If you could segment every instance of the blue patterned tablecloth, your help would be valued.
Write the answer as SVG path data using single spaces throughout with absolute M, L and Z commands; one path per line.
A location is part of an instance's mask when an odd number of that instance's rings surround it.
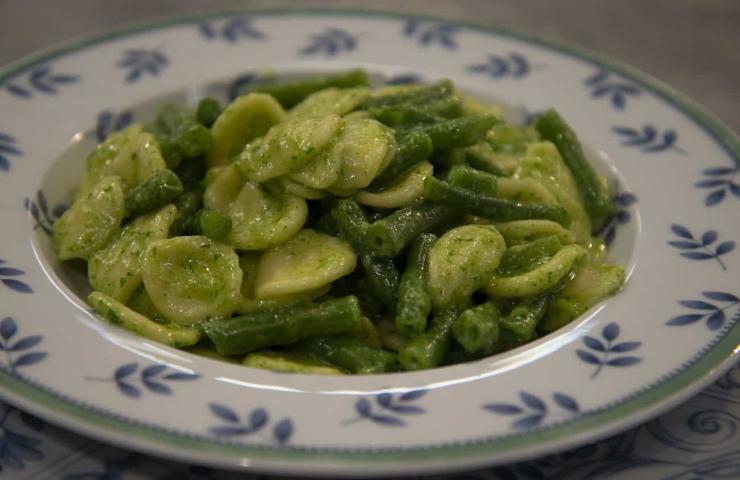
M 675 480 L 722 479 L 740 478 L 740 363 L 711 386 L 680 406 L 649 422 L 608 439 L 563 453 L 514 465 L 440 476 L 432 478 L 451 480 L 620 479 L 652 479 Z M 130 480 L 141 479 L 174 480 L 269 479 L 278 477 L 239 474 L 200 466 L 173 462 L 125 450 L 64 430 L 13 407 L 0 402 L 0 480 L 18 479 L 31 480 Z

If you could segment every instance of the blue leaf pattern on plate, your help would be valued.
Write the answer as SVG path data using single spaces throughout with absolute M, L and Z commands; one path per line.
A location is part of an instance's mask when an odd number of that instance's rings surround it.
M 19 293 L 33 293 L 33 289 L 27 284 L 16 277 L 25 275 L 24 271 L 19 269 L 6 266 L 2 266 L 8 262 L 0 258 L 0 283 L 11 289 Z
M 254 28 L 253 23 L 253 18 L 246 16 L 239 16 L 220 21 L 212 20 L 205 20 L 198 22 L 198 30 L 202 37 L 209 41 L 216 39 L 220 39 L 233 44 L 238 43 L 241 39 L 250 40 L 263 40 L 267 37 L 264 33 Z
M 340 53 L 355 50 L 357 42 L 354 36 L 342 29 L 336 28 L 328 28 L 322 33 L 312 34 L 308 45 L 301 49 L 299 53 L 304 56 L 308 55 L 323 54 L 330 56 L 334 56 Z
M 252 409 L 242 420 L 238 413 L 230 407 L 226 405 L 214 402 L 208 405 L 210 412 L 224 423 L 223 424 L 209 428 L 209 432 L 214 436 L 231 438 L 259 434 L 270 424 L 271 418 L 267 410 L 260 407 Z M 288 443 L 294 432 L 294 426 L 293 421 L 287 417 L 274 422 L 270 430 L 269 440 L 281 445 Z
M 606 221 L 604 225 L 598 233 L 598 236 L 602 238 L 607 246 L 611 245 L 615 239 L 618 225 L 627 225 L 631 220 L 632 216 L 629 207 L 638 202 L 637 196 L 632 193 L 624 192 L 615 194 L 613 202 L 615 208 L 614 215 Z
M 703 170 L 702 173 L 706 178 L 693 184 L 697 188 L 710 190 L 705 199 L 705 206 L 714 206 L 720 203 L 730 195 L 734 196 L 736 199 L 740 199 L 740 183 L 734 181 L 740 172 L 740 163 L 733 167 L 714 167 Z
M 422 77 L 417 74 L 410 73 L 408 74 L 401 74 L 392 76 L 385 79 L 384 83 L 388 85 L 394 85 L 417 84 L 422 83 Z
M 98 114 L 96 122 L 96 127 L 95 131 L 98 142 L 103 142 L 111 133 L 122 130 L 131 124 L 133 120 L 133 114 L 131 110 L 123 110 L 118 115 L 109 109 L 105 109 Z
M 622 144 L 629 147 L 634 147 L 639 149 L 645 153 L 657 153 L 672 149 L 685 155 L 686 151 L 675 145 L 679 135 L 673 129 L 669 129 L 659 132 L 657 128 L 650 124 L 646 124 L 641 129 L 637 129 L 625 126 L 616 126 L 611 129 L 623 139 Z
M 468 65 L 467 70 L 474 73 L 481 73 L 486 74 L 494 79 L 509 77 L 513 79 L 519 79 L 524 77 L 530 72 L 531 68 L 527 59 L 523 55 L 512 52 L 504 56 L 500 56 L 493 54 L 489 54 L 486 61 L 484 63 Z
M 139 81 L 144 75 L 157 76 L 169 63 L 168 58 L 162 53 L 156 50 L 135 49 L 131 49 L 123 52 L 122 58 L 117 62 L 117 66 L 126 72 L 125 81 L 131 83 Z
M 408 425 L 404 416 L 425 414 L 426 410 L 422 407 L 414 403 L 425 396 L 427 392 L 426 388 L 408 391 L 400 394 L 395 394 L 388 392 L 383 392 L 371 397 L 373 402 L 366 397 L 362 397 L 356 400 L 354 408 L 356 416 L 343 421 L 341 425 L 348 425 L 356 423 L 360 421 L 367 420 L 381 426 L 398 427 L 402 427 Z
M 67 205 L 57 205 L 50 209 L 45 195 L 41 190 L 37 191 L 35 199 L 26 198 L 24 201 L 24 208 L 30 213 L 34 220 L 34 230 L 41 228 L 47 235 L 51 235 L 54 222 L 60 218 L 67 209 Z
M 13 136 L 6 133 L 0 132 L 0 171 L 8 172 L 11 169 L 10 156 L 21 156 L 22 152 L 16 147 L 16 138 Z
M 642 345 L 642 342 L 636 341 L 630 341 L 615 343 L 613 342 L 619 337 L 620 329 L 617 324 L 612 322 L 604 327 L 601 332 L 602 340 L 591 336 L 585 336 L 582 340 L 588 350 L 580 349 L 576 350 L 576 354 L 580 360 L 590 365 L 597 366 L 590 378 L 592 379 L 596 378 L 605 366 L 612 367 L 627 367 L 635 365 L 643 361 L 640 357 L 632 355 L 622 355 L 637 349 Z
M 684 326 L 693 324 L 703 320 L 705 325 L 709 330 L 714 331 L 719 330 L 725 323 L 727 319 L 726 311 L 740 304 L 740 297 L 729 293 L 718 291 L 706 291 L 701 293 L 705 298 L 714 302 L 710 302 L 703 300 L 683 300 L 677 303 L 695 312 L 672 317 L 666 324 L 670 326 Z M 734 320 L 740 320 L 740 307 L 737 312 L 737 318 Z
M 257 75 L 252 72 L 246 72 L 239 75 L 232 80 L 229 84 L 228 91 L 228 95 L 229 101 L 232 101 L 245 92 L 248 87 L 257 80 Z
M 48 95 L 55 95 L 59 92 L 59 88 L 63 86 L 79 82 L 80 78 L 78 75 L 54 73 L 50 65 L 42 65 L 35 68 L 29 72 L 24 82 L 15 81 L 14 83 L 6 83 L 4 86 L 7 91 L 18 98 L 29 99 L 33 97 L 35 93 L 40 93 Z
M 122 365 L 116 368 L 111 377 L 84 377 L 88 380 L 102 382 L 113 382 L 121 393 L 130 398 L 139 399 L 144 391 L 159 395 L 168 396 L 174 392 L 168 382 L 192 381 L 201 378 L 199 374 L 180 371 L 171 368 L 166 365 L 156 363 L 142 368 L 139 363 L 134 362 Z
M 0 354 L 4 359 L 0 358 L 0 368 L 6 369 L 12 374 L 17 374 L 17 370 L 22 367 L 27 367 L 38 363 L 42 361 L 47 357 L 47 353 L 42 351 L 33 351 L 43 340 L 43 335 L 33 335 L 20 338 L 16 338 L 19 328 L 18 323 L 11 317 L 5 317 L 0 322 L 0 352 L 4 352 L 4 355 Z
M 634 85 L 617 79 L 615 80 L 613 75 L 606 69 L 602 69 L 584 79 L 584 84 L 591 92 L 591 96 L 597 99 L 604 98 L 608 98 L 613 108 L 617 110 L 623 110 L 626 106 L 628 98 L 640 95 L 640 89 Z
M 433 44 L 437 44 L 447 49 L 453 50 L 458 48 L 454 35 L 460 30 L 456 25 L 445 23 L 428 22 L 413 18 L 409 18 L 404 21 L 402 32 L 404 37 L 409 38 L 416 39 L 420 45 L 427 46 Z
M 727 267 L 720 257 L 734 250 L 736 245 L 735 241 L 724 241 L 719 243 L 714 249 L 710 248 L 718 239 L 718 233 L 713 230 L 706 231 L 702 234 L 700 240 L 695 238 L 687 227 L 677 224 L 673 224 L 670 229 L 679 239 L 666 242 L 676 249 L 685 250 L 679 255 L 692 260 L 708 260 L 713 259 L 717 261 L 723 270 L 727 270 Z
M 489 403 L 482 405 L 482 409 L 493 414 L 517 417 L 510 426 L 517 430 L 524 430 L 539 427 L 546 418 L 557 419 L 572 417 L 580 412 L 580 407 L 577 401 L 571 396 L 561 392 L 553 392 L 551 406 L 558 408 L 560 412 L 553 415 L 553 411 L 543 399 L 537 395 L 526 391 L 521 391 L 518 396 L 522 404 L 512 403 Z

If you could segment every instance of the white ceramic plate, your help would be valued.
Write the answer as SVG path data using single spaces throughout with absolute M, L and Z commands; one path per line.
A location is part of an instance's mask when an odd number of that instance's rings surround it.
M 104 35 L 31 57 L 0 71 L 0 239 L 0 393 L 7 400 L 66 427 L 126 447 L 191 462 L 282 473 L 364 475 L 451 470 L 513 461 L 570 447 L 620 431 L 662 411 L 704 386 L 731 364 L 740 344 L 740 254 L 733 241 L 740 239 L 740 148 L 732 133 L 670 89 L 629 68 L 582 51 L 509 32 L 427 18 L 348 12 L 254 12 L 161 21 Z M 626 289 L 569 326 L 526 347 L 480 361 L 418 373 L 336 378 L 277 374 L 209 360 L 158 345 L 99 321 L 84 304 L 85 278 L 54 261 L 48 238 L 49 227 L 77 183 L 87 151 L 111 130 L 151 115 L 155 104 L 166 98 L 196 99 L 206 93 L 224 95 L 268 69 L 289 74 L 343 69 L 362 65 L 380 79 L 395 82 L 449 78 L 468 92 L 506 103 L 513 117 L 555 106 L 577 130 L 600 170 L 619 182 L 618 213 L 605 233 L 612 242 L 611 259 L 624 265 L 630 274 Z

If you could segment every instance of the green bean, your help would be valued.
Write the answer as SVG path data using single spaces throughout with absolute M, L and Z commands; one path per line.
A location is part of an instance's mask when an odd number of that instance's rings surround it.
M 426 332 L 412 338 L 399 353 L 399 360 L 404 370 L 419 370 L 432 368 L 440 364 L 451 343 L 453 325 L 460 311 L 460 307 L 453 307 L 435 315 L 432 320 L 430 328 Z
M 250 353 L 242 360 L 242 365 L 249 367 L 264 369 L 279 372 L 328 375 L 340 375 L 344 372 L 336 368 L 324 364 L 307 355 L 303 355 L 293 352 L 266 350 L 262 350 Z
M 210 130 L 197 121 L 193 112 L 189 109 L 178 105 L 169 104 L 164 106 L 158 111 L 155 122 L 155 132 L 164 158 L 169 168 L 176 168 L 183 158 L 192 158 L 206 154 L 211 149 L 212 141 Z
M 357 254 L 373 293 L 383 305 L 391 311 L 395 311 L 399 277 L 398 269 L 390 258 L 379 258 L 370 254 L 366 242 L 366 232 L 368 225 L 361 207 L 353 200 L 346 199 L 339 202 L 337 206 L 332 210 L 332 215 L 336 221 L 342 236 L 353 248 Z
M 347 88 L 361 86 L 367 86 L 369 82 L 367 72 L 361 69 L 355 69 L 340 73 L 322 76 L 316 76 L 290 81 L 267 84 L 259 84 L 249 90 L 252 91 L 266 93 L 272 95 L 285 109 L 293 107 L 311 94 L 330 87 L 343 88 Z
M 196 120 L 207 128 L 210 128 L 216 120 L 222 110 L 220 103 L 214 98 L 207 97 L 200 100 L 196 110 Z
M 196 158 L 190 158 L 180 164 L 174 171 L 178 176 L 183 184 L 183 188 L 187 191 L 195 188 L 199 188 L 201 182 L 206 172 L 206 167 L 204 157 L 198 157 Z
M 368 374 L 392 372 L 398 370 L 398 360 L 396 354 L 379 348 L 373 348 L 357 338 L 342 336 L 335 336 L 331 337 L 310 339 L 297 344 L 296 348 L 307 352 L 325 362 L 340 368 L 345 371 L 356 374 Z
M 495 303 L 490 301 L 466 310 L 461 313 L 456 320 L 453 326 L 453 335 L 457 343 L 469 354 L 483 354 L 485 355 L 493 353 L 497 348 L 499 339 L 499 323 L 500 313 Z
M 474 115 L 472 116 L 462 117 L 429 124 L 422 124 L 413 128 L 429 135 L 435 149 L 445 150 L 473 145 L 484 139 L 487 131 L 501 120 L 492 115 Z
M 379 96 L 369 98 L 363 102 L 359 109 L 369 109 L 375 107 L 379 107 L 405 105 L 425 105 L 453 95 L 454 89 L 452 82 L 448 80 L 443 80 L 435 84 L 422 87 L 410 91 Z
M 412 245 L 408 257 L 406 268 L 401 278 L 399 286 L 399 299 L 395 322 L 396 329 L 403 335 L 410 337 L 423 333 L 426 328 L 427 320 L 432 308 L 431 298 L 427 288 L 427 261 L 429 250 L 437 238 L 435 234 L 420 234 Z
M 226 355 L 242 354 L 271 346 L 291 344 L 307 338 L 334 335 L 359 329 L 362 321 L 362 314 L 356 297 L 348 296 L 341 298 L 327 300 L 321 303 L 300 303 L 281 308 L 257 311 L 250 314 L 223 319 L 213 319 L 203 326 L 205 334 L 214 344 L 219 354 Z
M 399 105 L 397 106 L 390 106 L 372 107 L 367 110 L 369 116 L 390 127 L 406 126 L 424 123 L 434 123 L 443 119 L 421 107 L 413 105 Z
M 177 217 L 170 227 L 170 237 L 183 235 L 186 232 L 189 220 L 202 206 L 202 201 L 203 191 L 198 188 L 185 191 L 174 199 L 174 203 L 177 209 Z
M 566 123 L 555 110 L 550 109 L 536 120 L 535 127 L 543 139 L 554 143 L 572 174 L 584 205 L 592 224 L 592 230 L 596 232 L 613 213 L 613 206 L 608 188 L 588 162 L 576 134 Z
M 178 176 L 170 170 L 166 169 L 153 175 L 143 182 L 135 187 L 126 195 L 125 202 L 126 209 L 129 214 L 136 214 L 150 211 L 162 207 L 183 192 L 183 186 Z
M 471 190 L 495 197 L 497 193 L 497 177 L 491 174 L 463 165 L 453 165 L 447 176 L 447 180 L 451 185 Z
M 532 298 L 526 299 L 513 308 L 509 314 L 501 319 L 499 324 L 501 340 L 504 345 L 507 349 L 514 348 L 523 344 L 531 340 L 535 333 L 538 324 L 546 312 L 550 297 L 549 293 Z
M 566 227 L 570 225 L 570 218 L 566 210 L 559 206 L 534 203 L 527 203 L 496 198 L 469 190 L 451 185 L 434 177 L 427 177 L 424 183 L 424 197 L 430 201 L 446 205 L 468 214 L 476 215 L 496 221 L 507 221 L 531 219 L 544 219 L 554 221 Z
M 177 168 L 181 163 L 183 159 L 183 156 L 179 148 L 175 139 L 169 134 L 158 132 L 155 134 L 155 138 L 159 146 L 160 152 L 168 168 L 173 169 Z
M 422 131 L 412 131 L 397 138 L 398 148 L 397 153 L 389 165 L 369 185 L 368 190 L 375 192 L 383 189 L 399 179 L 404 173 L 429 157 L 433 151 L 432 139 Z
M 562 244 L 556 235 L 551 235 L 520 245 L 513 246 L 507 249 L 503 256 L 496 273 L 497 276 L 506 277 L 517 275 L 533 270 L 544 263 L 561 249 Z
M 227 237 L 231 230 L 232 226 L 231 218 L 225 213 L 215 210 L 206 208 L 202 208 L 190 217 L 186 227 L 187 233 L 194 235 L 203 235 L 212 239 L 222 241 Z
M 422 233 L 435 230 L 449 223 L 456 215 L 454 210 L 443 205 L 423 202 L 398 209 L 386 217 L 369 225 L 366 232 L 366 242 L 368 250 L 373 254 L 380 257 L 391 258 L 396 257 L 405 247 Z
M 491 159 L 487 157 L 475 146 L 465 149 L 465 162 L 469 165 L 474 168 L 499 177 L 504 177 L 508 176 L 505 172 L 495 165 Z

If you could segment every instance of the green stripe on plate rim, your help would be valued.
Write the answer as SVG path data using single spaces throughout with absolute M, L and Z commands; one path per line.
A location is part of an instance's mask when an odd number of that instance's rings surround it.
M 559 450 L 587 439 L 592 441 L 614 431 L 617 424 L 625 429 L 663 411 L 709 383 L 732 365 L 734 358 L 740 351 L 740 322 L 736 322 L 696 356 L 671 373 L 623 399 L 590 412 L 573 420 L 535 431 L 462 443 L 419 447 L 353 451 L 304 447 L 276 448 L 223 443 L 206 436 L 197 436 L 163 429 L 111 414 L 49 390 L 29 379 L 0 371 L 1 388 L 11 393 L 11 400 L 38 414 L 54 412 L 57 422 L 71 429 L 81 429 L 74 420 L 81 420 L 88 433 L 100 429 L 105 432 L 125 433 L 127 437 L 120 440 L 136 449 L 136 439 L 199 452 L 210 452 L 240 460 L 250 454 L 260 454 L 260 460 L 299 460 L 309 463 L 335 459 L 345 463 L 382 460 L 388 462 L 427 458 L 431 454 L 444 453 L 458 460 L 479 456 L 492 460 L 493 446 L 496 453 L 509 453 L 526 446 L 529 450 L 520 456 L 528 456 L 538 445 L 545 448 L 557 440 Z M 151 20 L 110 30 L 27 56 L 0 69 L 0 84 L 19 72 L 62 55 L 113 39 L 195 21 L 244 14 L 267 16 L 296 15 L 308 16 L 337 15 L 399 19 L 414 18 L 457 24 L 474 30 L 518 39 L 575 57 L 595 66 L 606 67 L 640 84 L 678 109 L 716 140 L 735 162 L 740 162 L 740 142 L 735 134 L 714 116 L 669 86 L 628 65 L 584 49 L 542 37 L 500 28 L 424 15 L 362 10 L 320 9 L 312 10 L 240 9 L 207 13 L 190 13 Z

